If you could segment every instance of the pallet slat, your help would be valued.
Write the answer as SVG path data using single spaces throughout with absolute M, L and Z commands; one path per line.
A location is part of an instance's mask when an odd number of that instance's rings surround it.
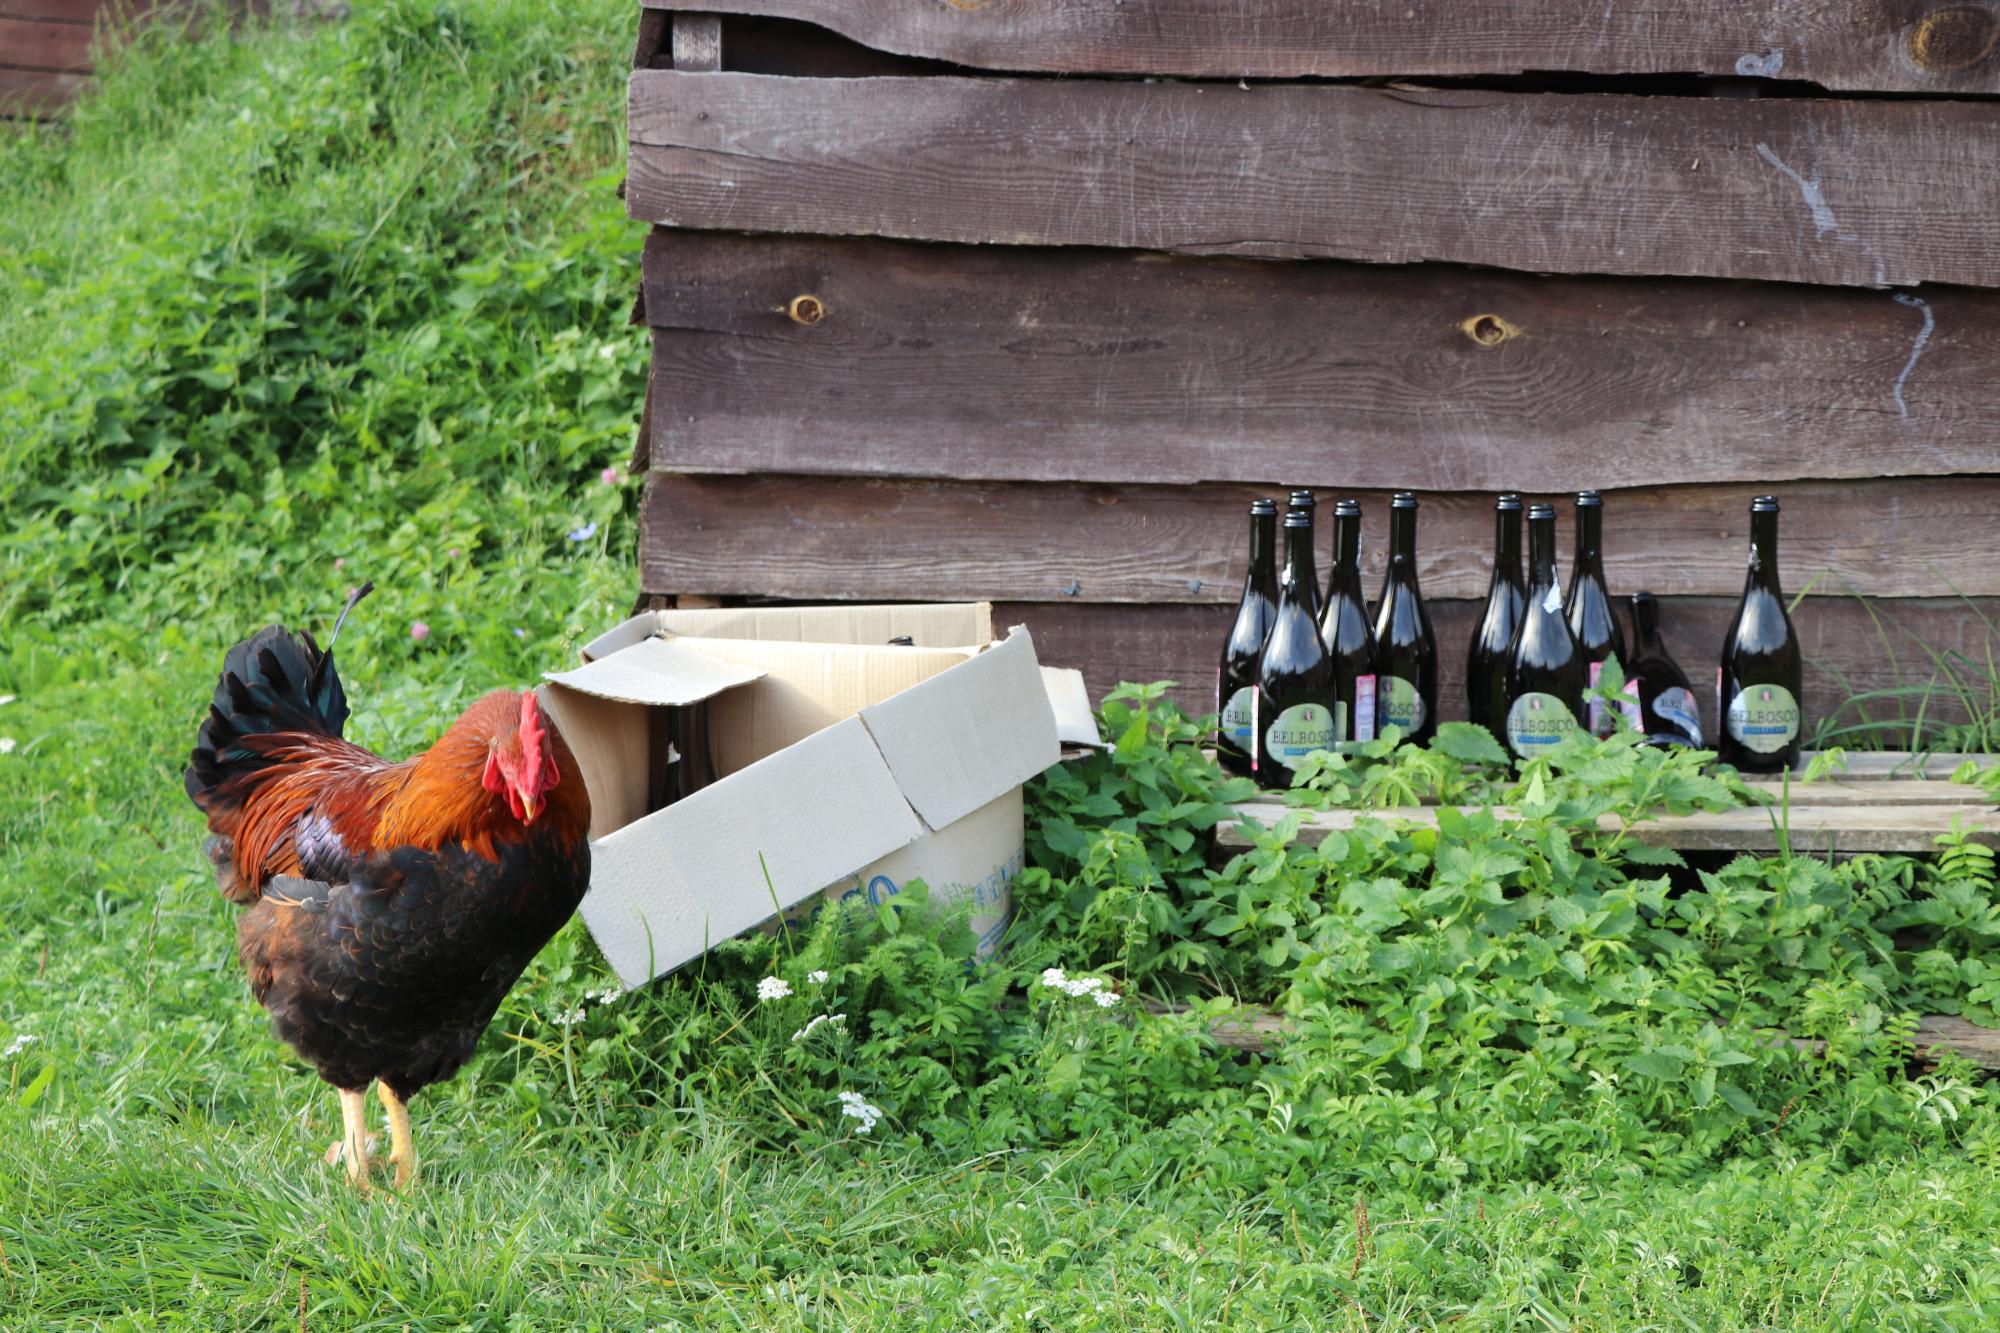
M 1789 812 L 1788 838 L 1791 850 L 1801 853 L 1920 853 L 1934 850 L 1936 837 L 1961 826 L 1981 845 L 2000 847 L 2000 813 L 1961 804 L 1848 804 L 1813 806 L 1794 804 Z M 1633 841 L 1682 851 L 1773 853 L 1780 849 L 1779 812 L 1767 807 L 1653 817 L 1631 827 Z M 1297 842 L 1316 846 L 1330 832 L 1351 830 L 1360 819 L 1376 818 L 1428 827 L 1436 826 L 1437 807 L 1411 807 L 1377 811 L 1343 809 L 1309 813 L 1298 831 Z M 1255 845 L 1240 824 L 1218 827 L 1216 845 L 1227 852 Z M 1279 807 L 1253 802 L 1237 806 L 1237 813 L 1268 824 L 1277 822 Z M 1615 815 L 1605 815 L 1598 822 L 1603 832 L 1617 833 L 1623 824 Z M 1510 812 L 1496 808 L 1495 813 L 1506 819 Z
M 2000 212 L 2000 119 L 1979 103 L 1530 95 L 1478 91 L 927 77 L 840 80 L 639 70 L 630 75 L 628 208 L 634 217 L 681 227 L 858 235 L 972 243 L 1080 245 L 1268 257 L 1333 257 L 1376 262 L 1454 261 L 1539 272 L 1700 275 L 1853 285 L 1942 282 L 2000 286 L 2000 239 L 1985 221 Z
M 894 600 L 914 586 L 950 588 L 954 596 L 1002 601 L 1074 596 L 1092 602 L 1235 604 L 1243 576 L 1244 514 L 1252 497 L 1282 493 L 1274 486 L 1136 486 L 920 481 L 779 475 L 685 476 L 655 471 L 647 481 L 644 577 L 650 587 L 807 600 Z M 1882 597 L 1918 596 L 1949 586 L 1968 596 L 2000 596 L 2000 560 L 1994 560 L 1989 518 L 2000 513 L 2000 477 L 1865 482 L 1806 482 L 1783 487 L 1782 561 L 1786 587 Z M 1749 498 L 1768 486 L 1666 487 L 1613 493 L 1607 502 L 1605 568 L 1610 588 L 1673 595 L 1734 596 L 1743 588 Z M 1493 516 L 1489 494 L 1424 494 L 1420 516 L 1419 574 L 1426 597 L 1483 598 L 1490 578 Z M 1386 563 L 1388 493 L 1342 490 L 1364 502 L 1364 588 L 1374 595 Z M 1570 516 L 1562 514 L 1561 561 L 1570 566 Z
M 1793 779 L 1788 796 L 1794 809 L 1854 806 L 1885 808 L 1894 806 L 1959 807 L 1972 811 L 1990 811 L 2000 802 L 1977 786 L 1939 779 L 1915 778 L 1894 781 L 1864 776 L 1805 782 Z M 1259 818 L 1272 823 L 1289 808 L 1278 794 L 1271 792 L 1240 803 L 1237 809 L 1260 811 Z M 1782 775 L 1745 775 L 1776 787 Z M 1773 801 L 1782 801 L 1778 791 L 1772 790 Z M 1775 803 L 1770 809 L 1775 812 L 1780 808 Z
M 818 24 L 876 49 L 995 70 L 1174 75 L 1192 78 L 1446 76 L 1557 70 L 1609 74 L 1649 72 L 1783 77 L 1851 90 L 2000 92 L 2000 18 L 1977 6 L 1861 0 L 1832 6 L 1802 6 L 1777 0 L 1667 0 L 1663 3 L 1603 6 L 1591 0 L 1423 0 L 1395 5 L 1277 0 L 1151 0 L 1147 3 L 906 4 L 896 0 L 644 0 L 648 6 L 779 17 Z
M 1981 1027 L 1955 1015 L 1928 1015 L 1919 1019 L 1914 1033 L 1919 1056 L 1934 1059 L 1939 1050 L 1950 1050 L 1987 1071 L 2000 1071 L 2000 1031 Z M 1284 1039 L 1292 1024 L 1283 1014 L 1256 1006 L 1246 1006 L 1231 1017 L 1218 1020 L 1210 1026 L 1210 1036 L 1221 1046 L 1251 1052 L 1263 1052 Z M 1790 1037 L 1782 1032 L 1761 1033 L 1774 1042 L 1787 1042 L 1796 1047 L 1818 1053 L 1825 1044 L 1811 1039 Z M 1149 1011 L 1163 1015 L 1187 1012 L 1184 1006 L 1147 1001 Z
M 1385 268 L 1334 262 L 1262 263 L 1106 251 L 921 245 L 895 241 L 655 231 L 645 247 L 644 288 L 661 385 L 676 409 L 655 419 L 652 460 L 674 470 L 1101 482 L 1284 481 L 1329 487 L 1548 490 L 2000 471 L 2000 292 L 1959 289 L 1903 294 L 1700 280 L 1545 278 L 1436 266 Z M 788 314 L 796 296 L 817 296 L 822 316 L 808 325 Z

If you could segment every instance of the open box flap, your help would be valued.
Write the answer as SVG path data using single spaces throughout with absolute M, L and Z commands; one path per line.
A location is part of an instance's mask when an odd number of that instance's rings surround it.
M 765 672 L 741 661 L 723 659 L 659 638 L 645 638 L 571 671 L 544 673 L 549 681 L 602 699 L 655 706 L 679 706 L 691 704 L 760 678 Z
M 629 986 L 665 973 L 821 890 L 845 875 L 916 840 L 924 831 L 861 720 L 849 718 L 741 771 L 724 784 L 705 788 L 600 840 L 594 845 L 592 886 L 579 909 L 609 962 Z
M 859 713 L 908 801 L 932 830 L 943 828 L 1059 761 L 1055 717 L 1027 630 L 1016 627 L 1007 640 L 937 676 L 914 685 Z
M 1045 689 L 1055 716 L 1058 741 L 1063 744 L 1103 749 L 1104 743 L 1090 704 L 1087 688 L 1081 672 L 1075 669 L 1043 666 L 1041 670 Z

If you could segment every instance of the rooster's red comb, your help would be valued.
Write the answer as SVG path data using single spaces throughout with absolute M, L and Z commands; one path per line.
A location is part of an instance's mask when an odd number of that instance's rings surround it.
M 522 760 L 523 786 L 536 795 L 558 784 L 559 772 L 548 746 L 548 736 L 534 690 L 523 692 L 518 737 Z

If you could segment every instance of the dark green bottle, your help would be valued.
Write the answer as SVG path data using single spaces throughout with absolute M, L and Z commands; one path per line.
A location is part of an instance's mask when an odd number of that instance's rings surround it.
M 1571 582 L 1565 598 L 1565 615 L 1587 663 L 1587 689 L 1595 687 L 1606 659 L 1616 657 L 1627 677 L 1632 675 L 1622 629 L 1607 591 L 1602 564 L 1602 497 L 1595 489 L 1578 492 L 1575 504 L 1575 543 Z M 1606 737 L 1616 731 L 1615 714 L 1600 701 L 1592 698 L 1587 704 L 1588 724 L 1593 734 Z M 1634 699 L 1625 714 L 1636 728 L 1640 722 L 1635 691 Z
M 1334 506 L 1333 537 L 1334 560 L 1319 621 L 1321 640 L 1333 662 L 1337 741 L 1356 742 L 1374 739 L 1375 729 L 1376 692 L 1374 639 L 1361 589 L 1359 560 L 1362 514 L 1360 502 L 1345 498 Z
M 1436 640 L 1419 591 L 1415 548 L 1418 502 L 1414 492 L 1397 492 L 1391 500 L 1390 544 L 1388 566 L 1375 620 L 1377 729 L 1399 725 L 1406 740 L 1422 745 L 1436 733 L 1438 689 Z
M 1719 758 L 1743 771 L 1774 772 L 1797 763 L 1802 727 L 1802 662 L 1798 640 L 1788 616 L 1780 585 L 1777 553 L 1778 501 L 1774 496 L 1759 496 L 1752 500 L 1749 564 L 1744 595 L 1724 643 L 1719 675 Z
M 1317 589 L 1311 513 L 1294 508 L 1284 518 L 1284 552 L 1275 619 L 1259 665 L 1256 696 L 1256 778 L 1267 788 L 1291 787 L 1294 768 L 1311 752 L 1332 748 L 1336 741 L 1332 666 L 1311 611 Z
M 1307 518 L 1309 531 L 1314 531 L 1316 515 L 1316 498 L 1311 490 L 1295 489 L 1289 493 L 1287 512 L 1302 512 Z M 1309 589 L 1311 608 L 1316 622 L 1323 612 L 1323 597 L 1315 579 Z
M 1219 666 L 1217 692 L 1218 732 L 1216 740 L 1217 760 L 1226 771 L 1247 776 L 1252 770 L 1254 743 L 1254 702 L 1258 663 L 1276 613 L 1277 581 L 1276 549 L 1277 505 L 1272 499 L 1257 499 L 1250 506 L 1249 562 L 1239 607 Z
M 1528 509 L 1529 579 L 1523 614 L 1509 658 L 1505 723 L 1508 747 L 1521 761 L 1532 759 L 1575 729 L 1582 707 L 1587 667 L 1580 648 L 1564 616 L 1556 576 L 1555 508 L 1548 504 L 1534 504 Z
M 1649 744 L 1665 748 L 1677 746 L 1703 746 L 1703 730 L 1697 704 L 1689 680 L 1667 650 L 1659 630 L 1659 603 L 1652 593 L 1643 591 L 1632 594 L 1630 601 L 1633 630 L 1632 659 L 1627 669 L 1631 679 L 1637 682 L 1643 729 Z
M 1522 575 L 1522 499 L 1517 493 L 1500 494 L 1497 501 L 1494 563 L 1485 610 L 1474 630 L 1467 658 L 1466 686 L 1469 721 L 1486 727 L 1505 745 L 1506 676 L 1512 645 L 1526 599 Z

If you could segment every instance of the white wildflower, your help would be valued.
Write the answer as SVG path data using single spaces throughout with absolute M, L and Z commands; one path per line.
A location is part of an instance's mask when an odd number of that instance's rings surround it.
M 599 1004 L 608 1004 L 620 998 L 627 992 L 623 986 L 614 984 L 601 992 L 595 993 L 588 997 Z
M 793 993 L 790 984 L 781 977 L 771 976 L 761 980 L 758 986 L 757 995 L 760 1002 L 779 1000 L 788 997 Z
M 0 706 L 4 706 L 12 703 L 16 701 L 17 696 L 13 694 L 0 695 Z
M 824 985 L 829 979 L 829 971 L 822 969 L 816 969 L 808 973 L 808 981 L 817 985 Z
M 798 1042 L 809 1036 L 823 1024 L 838 1028 L 844 1028 L 845 1014 L 822 1013 L 811 1020 L 803 1027 L 792 1034 L 791 1041 Z
M 35 1035 L 23 1033 L 16 1036 L 0 1054 L 0 1059 L 9 1059 L 21 1053 L 29 1045 L 38 1040 Z
M 1101 978 L 1089 977 L 1070 978 L 1061 967 L 1049 967 L 1042 972 L 1040 984 L 1045 987 L 1059 990 L 1074 998 L 1090 997 L 1099 1007 L 1110 1007 L 1120 1002 L 1118 994 L 1106 988 L 1106 984 Z
M 860 1122 L 857 1133 L 869 1133 L 884 1116 L 882 1110 L 865 1100 L 861 1094 L 849 1091 L 838 1093 L 838 1099 L 842 1104 L 842 1116 L 856 1119 Z
M 13 752 L 17 746 L 17 740 L 12 737 L 0 737 L 0 756 Z
M 572 1026 L 584 1019 L 584 1008 L 580 1005 L 556 1015 L 553 1021 L 560 1026 Z

